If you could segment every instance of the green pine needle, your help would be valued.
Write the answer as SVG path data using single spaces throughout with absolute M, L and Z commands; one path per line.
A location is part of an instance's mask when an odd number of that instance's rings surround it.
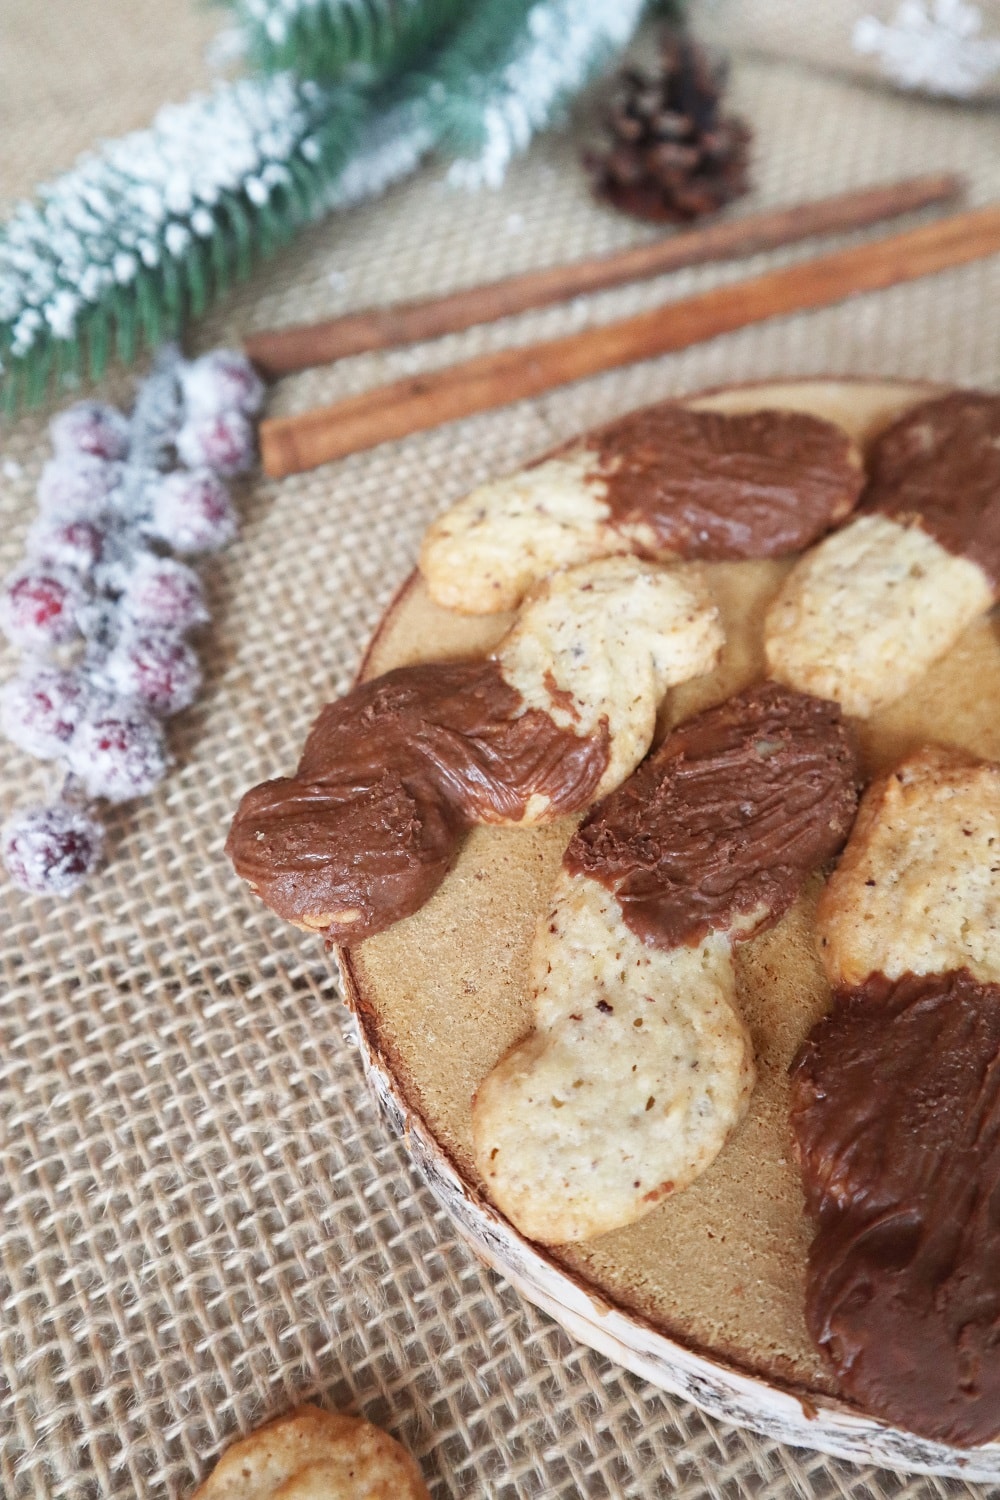
M 339 0 L 225 0 L 266 32 L 273 47 L 308 45 L 313 67 L 354 81 L 335 85 L 303 80 L 288 72 L 217 85 L 214 92 L 162 110 L 150 128 L 107 144 L 19 207 L 0 231 L 0 409 L 8 413 L 43 400 L 49 390 L 100 377 L 112 358 L 126 361 L 172 337 L 291 239 L 298 229 L 338 204 L 370 197 L 413 170 L 421 158 L 436 148 L 460 157 L 451 170 L 458 182 L 495 184 L 512 157 L 630 34 L 644 0 L 484 0 Z M 309 38 L 294 31 L 299 22 L 319 30 Z
M 0 403 L 7 412 L 42 401 L 49 387 L 99 379 L 113 356 L 126 360 L 180 332 L 187 320 L 200 314 L 321 211 L 326 194 L 355 147 L 366 106 L 354 91 L 301 84 L 289 76 L 220 86 L 214 94 L 164 112 L 149 130 L 114 142 L 41 191 L 38 202 L 23 204 L 0 231 Z M 205 166 L 204 139 L 216 139 L 218 153 Z M 227 146 L 232 151 L 231 183 L 225 183 Z
M 368 87 L 400 73 L 441 40 L 469 7 L 469 0 L 277 0 L 221 0 L 234 14 L 251 68 L 267 73 L 291 69 L 300 75 L 326 83 L 344 81 Z

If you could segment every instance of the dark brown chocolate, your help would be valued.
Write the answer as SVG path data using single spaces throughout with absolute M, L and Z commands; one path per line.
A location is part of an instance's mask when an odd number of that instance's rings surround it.
M 495 661 L 421 664 L 394 670 L 324 708 L 309 735 L 295 776 L 268 782 L 247 792 L 235 816 L 226 847 L 236 869 L 275 912 L 291 921 L 325 931 L 331 941 L 349 944 L 377 932 L 423 905 L 445 876 L 471 823 L 520 820 L 533 794 L 548 797 L 554 815 L 578 810 L 589 802 L 608 762 L 608 732 L 583 738 L 558 727 L 548 714 L 525 706 L 519 693 L 505 682 Z
M 568 847 L 563 863 L 570 872 L 596 878 L 616 895 L 627 924 L 643 941 L 662 947 L 696 943 L 713 930 L 742 929 L 733 936 L 746 937 L 779 919 L 793 902 L 808 872 L 840 849 L 856 815 L 858 775 L 857 751 L 837 705 L 770 682 L 752 687 L 680 725 L 625 783 L 590 811 Z
M 878 511 L 904 523 L 916 523 L 951 553 L 965 557 L 979 565 L 995 589 L 1000 594 L 1000 396 L 976 392 L 956 392 L 913 408 L 894 423 L 873 444 L 869 458 L 871 481 L 863 502 L 864 511 Z
M 1000 986 L 980 983 L 964 970 L 941 975 L 870 978 L 863 986 L 836 994 L 832 1012 L 814 1028 L 792 1067 L 792 1123 L 798 1146 L 808 1212 L 818 1221 L 809 1259 L 806 1311 L 810 1331 L 837 1373 L 843 1392 L 869 1412 L 932 1440 L 974 1447 L 1000 1434 Z
M 849 437 L 842 429 L 808 414 L 787 410 L 767 410 L 733 415 L 663 403 L 627 415 L 590 436 L 586 445 L 596 454 L 596 470 L 605 481 L 614 525 L 644 523 L 655 532 L 658 551 L 707 560 L 778 557 L 803 550 L 849 513 L 858 500 L 865 476 Z

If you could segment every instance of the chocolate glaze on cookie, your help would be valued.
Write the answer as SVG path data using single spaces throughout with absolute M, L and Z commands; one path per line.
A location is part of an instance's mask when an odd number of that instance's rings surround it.
M 831 423 L 791 410 L 768 410 L 732 415 L 663 403 L 627 415 L 592 434 L 585 444 L 597 457 L 597 473 L 606 485 L 612 525 L 651 528 L 658 549 L 684 558 L 713 560 L 778 557 L 805 549 L 850 512 L 862 491 L 863 473 L 859 457 L 846 433 Z
M 858 765 L 856 746 L 837 705 L 769 682 L 754 686 L 680 725 L 625 783 L 592 809 L 569 845 L 563 864 L 572 873 L 590 876 L 615 894 L 627 925 L 644 941 L 663 948 L 700 942 L 711 930 L 730 931 L 734 939 L 745 938 L 776 921 L 791 906 L 810 870 L 839 851 L 850 829 L 857 807 Z
M 561 728 L 542 710 L 524 707 L 522 696 L 505 682 L 495 661 L 421 664 L 395 669 L 324 708 L 308 737 L 295 777 L 273 780 L 251 790 L 241 801 L 225 847 L 236 869 L 276 913 L 295 923 L 326 932 L 331 940 L 348 944 L 373 934 L 414 911 L 430 897 L 453 862 L 465 832 L 472 823 L 519 821 L 533 795 L 547 798 L 552 816 L 580 809 L 589 802 L 609 760 L 607 732 L 581 737 Z
M 836 993 L 833 1011 L 814 1028 L 792 1067 L 792 1124 L 796 1136 L 808 1211 L 818 1222 L 809 1258 L 806 1311 L 810 1331 L 835 1369 L 844 1393 L 875 1414 L 933 1440 L 969 1447 L 989 1440 L 1000 1432 L 1000 986 L 978 982 L 967 969 L 938 975 L 872 976 L 861 986 Z
M 956 392 L 913 408 L 889 427 L 874 443 L 869 458 L 871 481 L 863 502 L 864 511 L 879 511 L 904 524 L 917 524 L 951 553 L 968 558 L 982 568 L 996 592 L 1000 594 L 1000 396 L 974 392 Z

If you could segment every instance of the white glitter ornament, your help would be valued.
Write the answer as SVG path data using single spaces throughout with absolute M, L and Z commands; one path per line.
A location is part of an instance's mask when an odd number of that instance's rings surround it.
M 57 647 L 69 644 L 80 635 L 77 616 L 86 596 L 78 576 L 71 570 L 40 564 L 23 569 L 9 576 L 0 592 L 0 628 L 12 644 L 27 652 L 46 653 Z
M 173 559 L 160 557 L 148 552 L 141 552 L 135 558 L 131 569 L 125 576 L 120 602 L 121 609 L 131 623 L 163 626 L 178 631 L 186 631 L 206 622 L 209 616 L 200 579 L 192 568 Z
M 180 354 L 168 347 L 157 356 L 151 375 L 141 384 L 124 440 L 113 409 L 85 402 L 54 419 L 51 433 L 61 452 L 47 466 L 39 497 L 43 508 L 28 531 L 28 561 L 0 588 L 0 625 L 27 657 L 17 675 L 0 689 L 0 728 L 20 750 L 63 766 L 65 802 L 16 815 L 2 849 L 13 881 L 25 889 L 68 895 L 95 865 L 101 846 L 101 829 L 88 812 L 70 806 L 80 792 L 117 803 L 146 794 L 165 776 L 169 760 L 160 720 L 189 706 L 203 683 L 198 656 L 184 635 L 209 617 L 200 580 L 194 569 L 160 551 L 164 544 L 191 551 L 216 550 L 236 533 L 236 513 L 225 485 L 213 472 L 167 471 L 174 462 L 182 411 Z M 206 370 L 221 371 L 227 399 L 253 400 L 238 355 L 207 359 Z M 162 532 L 150 546 L 147 535 L 158 518 Z M 125 451 L 122 461 L 100 455 Z M 228 409 L 244 425 L 243 413 Z
M 202 683 L 202 674 L 196 653 L 178 632 L 153 626 L 142 629 L 130 630 L 121 636 L 107 660 L 104 671 L 109 683 L 121 697 L 137 699 L 157 715 L 170 716 L 185 709 L 195 701 Z
M 107 534 L 105 529 L 94 522 L 85 520 L 61 520 L 57 517 L 41 516 L 30 527 L 26 541 L 26 552 L 29 558 L 45 564 L 71 569 L 84 578 L 88 578 L 105 553 Z

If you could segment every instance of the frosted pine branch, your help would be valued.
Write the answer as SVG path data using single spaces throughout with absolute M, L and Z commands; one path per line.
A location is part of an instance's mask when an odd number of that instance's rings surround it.
M 99 378 L 112 352 L 128 362 L 142 341 L 155 347 L 305 223 L 328 209 L 372 197 L 412 171 L 432 149 L 459 157 L 449 175 L 464 186 L 498 185 L 510 160 L 633 31 L 644 0 L 479 0 L 470 8 L 464 0 L 234 0 L 277 36 L 309 10 L 336 20 L 348 36 L 347 73 L 356 79 L 376 55 L 397 70 L 407 46 L 433 34 L 436 42 L 419 67 L 369 89 L 303 81 L 290 73 L 220 84 L 210 93 L 161 110 L 150 128 L 107 143 L 19 207 L 0 232 L 0 396 L 8 410 L 37 401 L 51 384 L 72 383 L 82 372 Z M 383 27 L 397 26 L 387 52 L 364 28 Z
M 73 373 L 85 359 L 91 374 L 99 375 L 108 355 L 112 322 L 120 354 L 130 356 L 140 335 L 153 344 L 176 330 L 186 309 L 197 312 L 236 275 L 246 272 L 254 255 L 265 254 L 314 213 L 321 193 L 349 155 L 359 113 L 357 99 L 346 91 L 325 89 L 287 75 L 219 84 L 211 93 L 162 109 L 149 129 L 127 135 L 82 158 L 73 169 L 40 190 L 38 201 L 21 204 L 0 232 L 0 367 L 9 400 L 38 395 L 52 373 Z
M 525 149 L 536 132 L 551 123 L 554 112 L 630 39 L 646 0 L 618 0 L 613 7 L 600 0 L 485 0 L 453 34 L 427 68 L 407 83 L 404 100 L 379 116 L 366 132 L 361 148 L 334 186 L 328 200 L 331 206 L 356 203 L 381 191 L 410 173 L 435 147 L 448 154 L 463 153 L 448 172 L 452 183 L 470 188 L 499 187 L 511 159 Z
M 300 76 L 325 81 L 346 80 L 370 83 L 395 73 L 441 39 L 468 6 L 468 0 L 227 0 L 243 40 L 244 51 L 254 67 L 267 71 L 294 69 Z
M 473 150 L 469 150 L 450 167 L 449 180 L 466 187 L 498 186 L 513 156 L 522 152 L 537 131 L 552 123 L 553 114 L 629 41 L 641 16 L 645 0 L 539 0 L 528 12 L 526 23 L 508 52 L 476 92 L 478 121 L 472 122 Z M 459 114 L 456 121 L 460 132 L 463 125 Z
M 429 119 L 425 99 L 400 102 L 372 121 L 365 130 L 358 150 L 334 183 L 324 199 L 327 208 L 346 208 L 380 195 L 416 170 L 422 160 L 434 149 L 437 133 Z

